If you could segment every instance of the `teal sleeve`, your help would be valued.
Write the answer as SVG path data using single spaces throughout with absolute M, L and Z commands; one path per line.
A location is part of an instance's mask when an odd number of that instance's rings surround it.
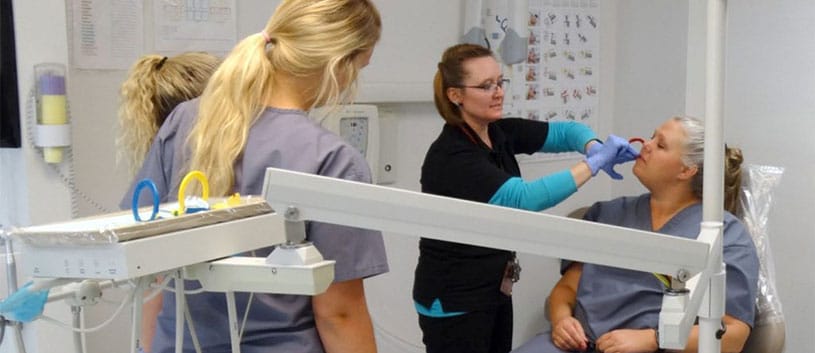
M 539 152 L 577 152 L 585 154 L 585 145 L 591 140 L 597 138 L 596 134 L 587 125 L 571 121 L 558 121 L 549 123 L 548 134 L 544 144 Z
M 556 205 L 577 191 L 577 186 L 569 170 L 565 170 L 541 178 L 530 182 L 525 181 L 519 177 L 514 177 L 509 179 L 500 187 L 489 201 L 490 204 L 516 208 L 531 211 L 540 211 Z

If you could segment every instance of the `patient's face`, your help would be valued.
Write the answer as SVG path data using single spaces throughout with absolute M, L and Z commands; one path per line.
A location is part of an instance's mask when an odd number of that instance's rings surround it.
M 649 190 L 673 184 L 681 181 L 678 177 L 681 172 L 687 169 L 682 160 L 685 148 L 686 133 L 680 123 L 670 119 L 656 129 L 651 139 L 644 143 L 639 156 L 633 168 L 634 173 Z

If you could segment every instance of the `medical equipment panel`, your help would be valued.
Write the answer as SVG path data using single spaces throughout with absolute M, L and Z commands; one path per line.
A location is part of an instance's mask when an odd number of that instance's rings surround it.
M 380 172 L 379 167 L 380 143 L 380 129 L 378 109 L 375 105 L 366 105 L 354 104 L 340 106 L 336 112 L 321 110 L 312 113 L 321 120 L 321 125 L 327 129 L 336 133 L 351 145 L 361 152 L 367 160 L 372 172 L 373 182 L 377 183 Z
M 22 241 L 24 246 L 24 273 L 34 277 L 56 277 L 110 279 L 114 280 L 138 277 L 188 265 L 234 255 L 286 241 L 284 220 L 272 210 L 266 202 L 258 198 L 247 198 L 241 205 L 147 222 L 136 222 L 128 211 L 66 222 L 18 229 L 11 231 L 12 236 Z

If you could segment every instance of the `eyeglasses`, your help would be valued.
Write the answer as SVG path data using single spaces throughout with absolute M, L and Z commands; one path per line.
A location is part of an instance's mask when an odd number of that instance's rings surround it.
M 494 93 L 499 88 L 503 89 L 504 84 L 508 83 L 510 79 L 501 79 L 494 83 L 488 83 L 480 85 L 461 85 L 455 87 L 462 88 L 473 88 L 478 89 L 485 92 Z

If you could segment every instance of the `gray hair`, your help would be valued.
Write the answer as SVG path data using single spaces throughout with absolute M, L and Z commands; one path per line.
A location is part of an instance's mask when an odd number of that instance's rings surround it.
M 687 167 L 697 167 L 698 171 L 691 181 L 691 186 L 695 195 L 701 198 L 703 193 L 704 155 L 704 137 L 705 133 L 704 124 L 700 119 L 684 116 L 678 116 L 671 118 L 676 122 L 680 123 L 686 135 L 682 160 Z M 725 147 L 725 208 L 732 213 L 737 213 L 738 202 L 737 201 L 739 189 L 741 182 L 741 166 L 743 159 L 741 150 L 736 148 Z
M 693 191 L 698 197 L 702 198 L 703 182 L 704 148 L 704 123 L 697 118 L 685 116 L 676 116 L 671 119 L 681 124 L 686 136 L 682 160 L 686 167 L 697 167 L 698 173 L 692 178 L 691 185 Z
M 686 139 L 684 145 L 684 153 L 682 157 L 682 161 L 686 166 L 691 167 L 698 166 L 700 169 L 704 163 L 704 138 L 705 132 L 703 121 L 693 117 L 683 116 L 677 116 L 672 118 L 675 121 L 681 124 L 686 135 Z

